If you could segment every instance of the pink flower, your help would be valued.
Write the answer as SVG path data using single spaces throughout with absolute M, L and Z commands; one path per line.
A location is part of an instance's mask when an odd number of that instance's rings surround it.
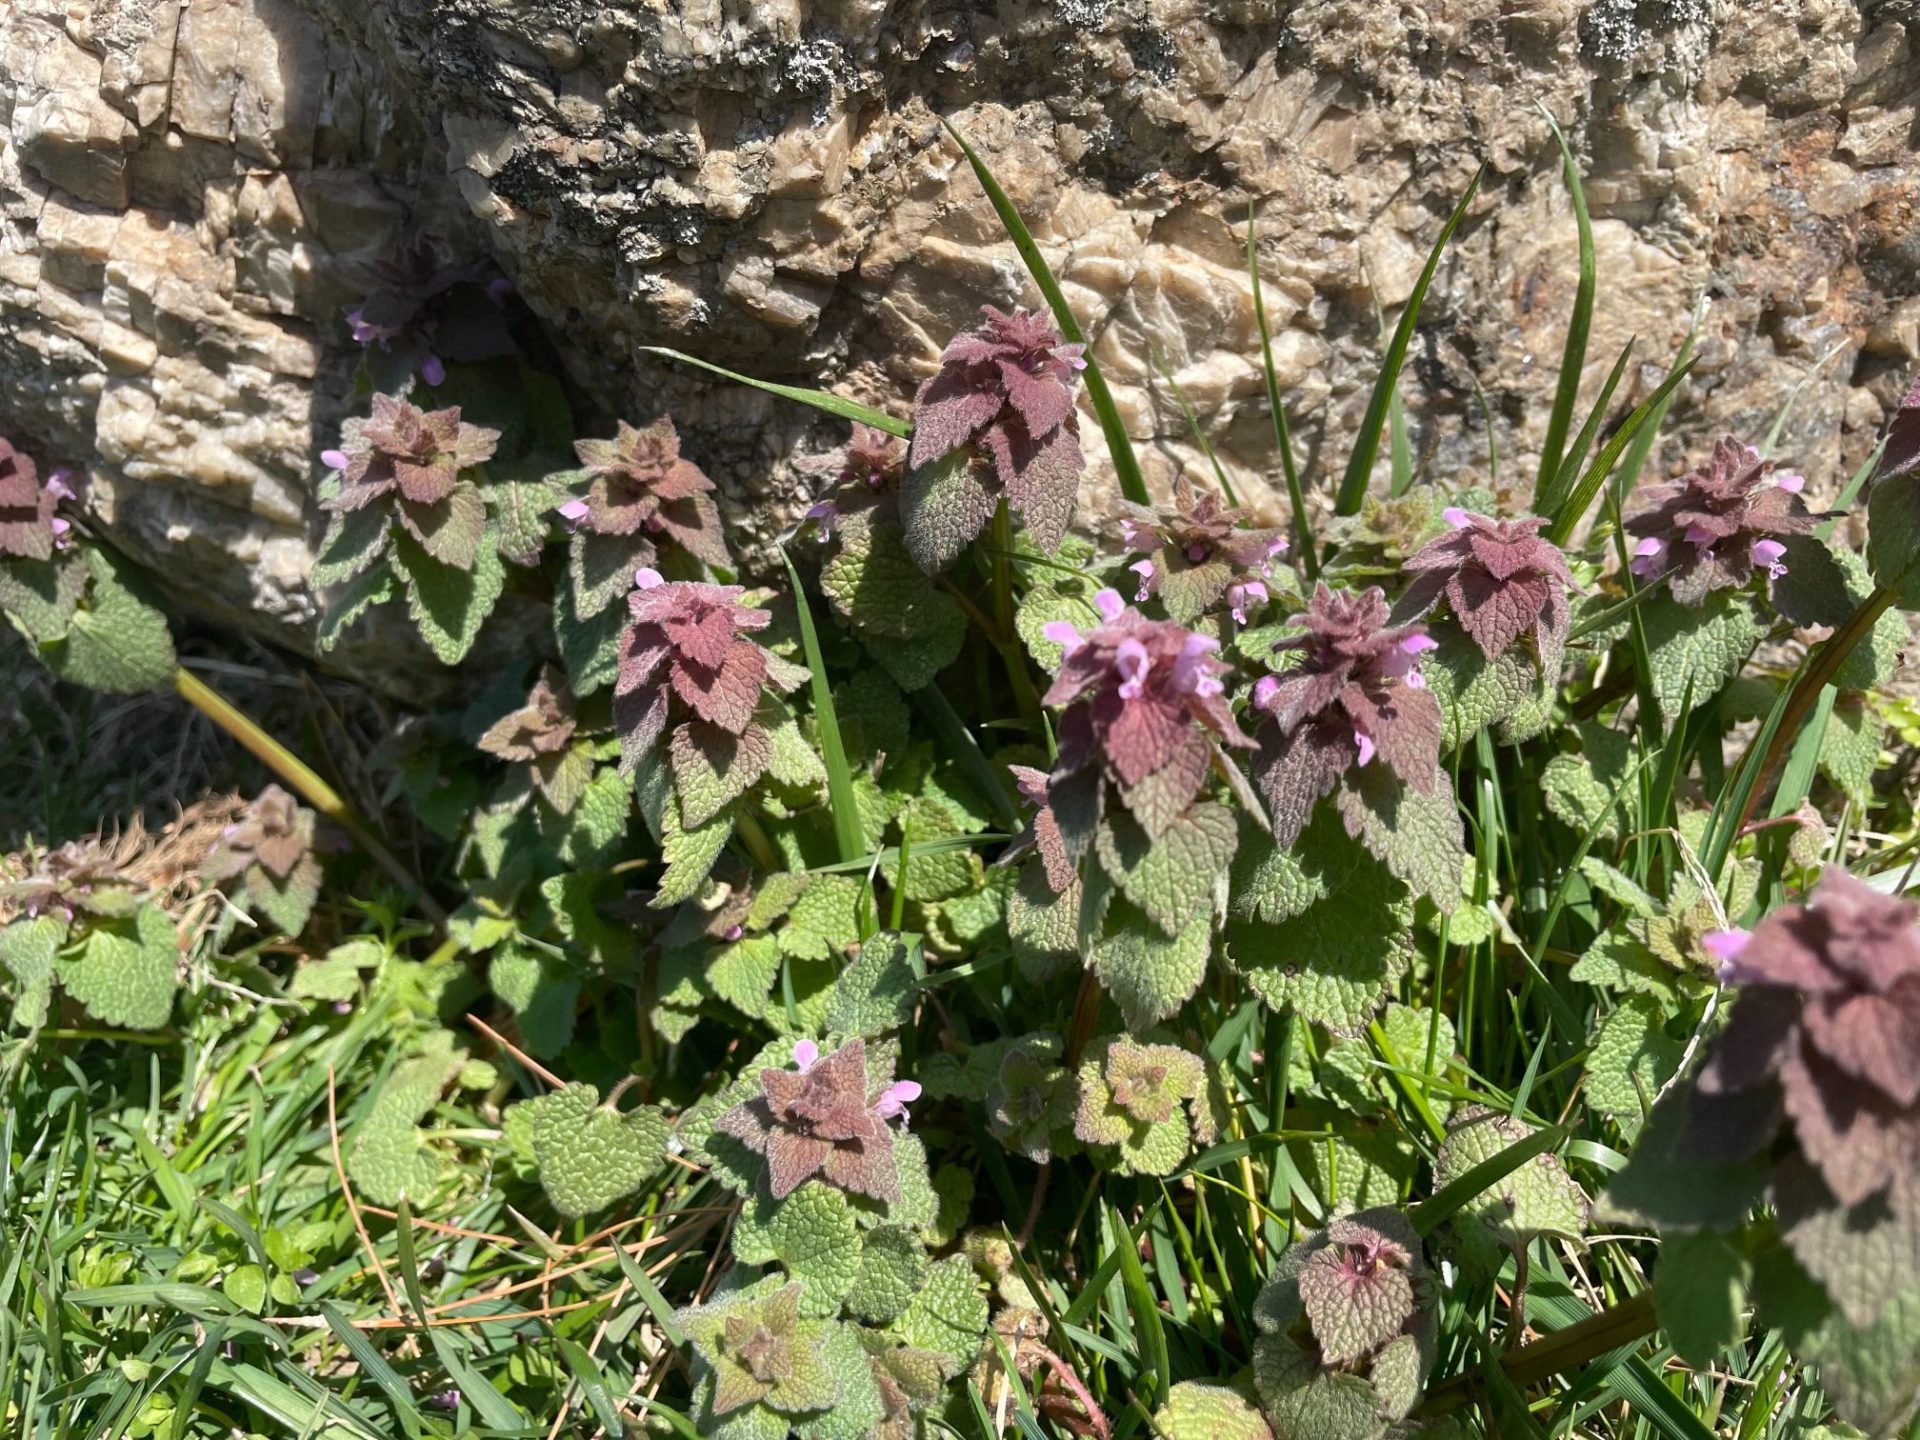
M 1749 551 L 1749 559 L 1756 569 L 1764 569 L 1771 578 L 1776 579 L 1786 576 L 1787 568 L 1782 561 L 1785 551 L 1784 545 L 1777 541 L 1769 539 L 1754 541 Z
M 648 590 L 659 586 L 665 583 L 664 578 L 659 571 L 651 567 L 643 567 L 636 571 L 634 581 L 636 588 L 643 590 Z
M 1731 982 L 1739 981 L 1740 977 L 1737 961 L 1738 957 L 1752 939 L 1751 931 L 1737 928 L 1710 932 L 1702 937 L 1701 946 L 1709 957 L 1718 963 L 1720 980 Z
M 421 375 L 429 387 L 437 387 L 446 381 L 446 373 L 444 363 L 436 353 L 428 352 L 421 364 Z
M 1143 691 L 1145 680 L 1152 663 L 1146 647 L 1137 639 L 1129 637 L 1120 641 L 1115 653 L 1114 665 L 1122 680 L 1118 692 L 1123 701 L 1137 699 Z
M 1068 621 L 1052 621 L 1042 626 L 1042 634 L 1044 638 L 1063 647 L 1066 656 L 1070 656 L 1084 643 L 1080 631 Z
M 1634 551 L 1635 557 L 1629 568 L 1635 575 L 1648 578 L 1657 576 L 1662 568 L 1667 547 L 1665 541 L 1655 537 L 1648 537 L 1640 541 Z
M 1231 584 L 1227 589 L 1226 596 L 1233 620 L 1242 627 L 1248 624 L 1248 611 L 1264 605 L 1269 598 L 1269 594 L 1264 584 L 1256 579 Z
M 1275 695 L 1281 685 L 1278 676 L 1267 674 L 1257 681 L 1252 691 L 1251 702 L 1254 708 L 1262 710 L 1270 709 Z
M 874 1107 L 874 1112 L 884 1119 L 899 1118 L 904 1129 L 907 1124 L 906 1105 L 920 1098 L 923 1086 L 913 1080 L 901 1080 L 895 1082 L 882 1091 Z
M 1802 492 L 1806 482 L 1805 477 L 1797 474 L 1787 474 L 1776 477 L 1775 483 L 1777 487 L 1790 493 L 1797 494 Z
M 809 1039 L 803 1039 L 795 1043 L 793 1050 L 793 1057 L 798 1067 L 803 1073 L 809 1070 L 818 1059 L 819 1053 L 817 1044 Z
M 350 463 L 350 458 L 343 450 L 336 448 L 322 451 L 319 458 L 322 464 L 332 470 L 343 471 L 347 469 Z
M 1449 506 L 1442 510 L 1442 517 L 1445 522 L 1455 529 L 1465 529 L 1472 523 L 1468 512 L 1461 507 L 1455 506 Z
M 1134 598 L 1137 603 L 1143 603 L 1150 598 L 1154 569 L 1153 562 L 1149 559 L 1143 559 L 1127 567 L 1132 572 L 1139 576 L 1139 584 Z
M 1374 743 L 1371 738 L 1357 728 L 1353 731 L 1358 753 L 1355 765 L 1363 767 L 1370 763 L 1376 752 Z
M 557 507 L 557 513 L 570 530 L 577 530 L 587 522 L 589 515 L 589 508 L 586 502 L 580 499 L 573 499 Z

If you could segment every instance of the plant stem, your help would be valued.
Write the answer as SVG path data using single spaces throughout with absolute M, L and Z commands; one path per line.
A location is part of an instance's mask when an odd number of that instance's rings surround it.
M 1076 1068 L 1086 1044 L 1091 1038 L 1098 1019 L 1103 992 L 1091 968 L 1084 971 L 1071 1016 L 1065 1055 L 1065 1065 L 1070 1072 Z
M 1501 1357 L 1501 1368 L 1516 1387 L 1524 1389 L 1644 1338 L 1657 1328 L 1653 1289 L 1646 1289 L 1574 1325 L 1555 1332 Z M 1415 1414 L 1424 1419 L 1452 1413 L 1471 1402 L 1478 1386 L 1477 1376 L 1462 1373 L 1432 1391 Z
M 336 824 L 397 883 L 413 893 L 421 911 L 438 927 L 445 928 L 448 915 L 426 888 L 386 846 L 346 800 L 320 776 L 244 712 L 183 667 L 175 667 L 174 688 L 179 695 L 202 712 L 302 796 L 311 806 Z

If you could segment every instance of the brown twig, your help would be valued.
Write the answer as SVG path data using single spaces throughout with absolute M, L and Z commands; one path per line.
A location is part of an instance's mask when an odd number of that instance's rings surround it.
M 470 1013 L 466 1018 L 471 1025 L 544 1081 L 555 1089 L 564 1088 L 566 1082 L 535 1060 L 489 1025 Z

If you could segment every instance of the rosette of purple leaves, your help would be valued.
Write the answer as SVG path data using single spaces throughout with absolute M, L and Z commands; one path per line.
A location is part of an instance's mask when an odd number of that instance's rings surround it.
M 814 1176 L 842 1190 L 888 1202 L 899 1200 L 901 1194 L 891 1121 L 904 1116 L 904 1106 L 921 1093 L 916 1082 L 892 1080 L 890 1062 L 883 1076 L 870 1076 L 864 1040 L 855 1038 L 824 1057 L 810 1040 L 795 1045 L 796 1070 L 765 1068 L 760 1073 L 761 1093 L 723 1112 L 715 1121 L 714 1130 L 734 1137 L 765 1158 L 771 1195 L 781 1200 Z
M 1286 549 L 1287 541 L 1280 529 L 1249 525 L 1250 511 L 1226 506 L 1217 495 L 1198 491 L 1184 475 L 1176 481 L 1174 506 L 1152 507 L 1122 502 L 1121 534 L 1127 551 L 1144 556 L 1127 567 L 1139 578 L 1135 602 L 1157 597 L 1174 620 L 1188 625 L 1225 599 L 1237 624 L 1244 624 L 1269 598 L 1267 586 L 1272 560 Z
M 575 450 L 590 484 L 584 496 L 566 502 L 558 511 L 573 530 L 571 565 L 579 614 L 596 615 L 619 594 L 635 570 L 663 562 L 662 546 L 674 547 L 709 565 L 731 566 L 713 494 L 716 486 L 695 464 L 681 455 L 679 437 L 670 417 L 662 416 L 642 428 L 619 421 L 614 438 L 575 440 Z
M 278 785 L 270 784 L 250 803 L 241 819 L 229 827 L 202 863 L 202 877 L 213 884 L 232 886 L 236 898 L 292 936 L 303 929 L 320 890 L 321 869 L 312 852 L 315 816 Z
M 983 305 L 983 323 L 954 337 L 941 355 L 938 370 L 918 389 L 908 472 L 900 503 L 907 547 L 927 573 L 943 571 L 986 526 L 1001 499 L 1021 517 L 1033 541 L 1046 551 L 1056 550 L 1070 522 L 1083 462 L 1071 381 L 1084 364 L 1082 344 L 1066 343 L 1048 319 L 1022 308 L 1008 314 Z
M 1362 776 L 1390 790 L 1402 785 L 1428 796 L 1438 791 L 1441 714 L 1418 671 L 1418 657 L 1434 645 L 1419 625 L 1391 627 L 1386 597 L 1377 587 L 1357 595 L 1321 585 L 1298 621 L 1303 633 L 1277 642 L 1276 649 L 1298 651 L 1299 663 L 1281 675 L 1263 678 L 1254 689 L 1253 706 L 1267 714 L 1253 773 L 1269 804 L 1276 838 L 1283 847 L 1293 844 L 1306 827 L 1319 800 L 1339 788 L 1349 834 L 1363 833 L 1356 809 L 1369 803 L 1353 781 Z
M 426 412 L 407 401 L 377 393 L 372 400 L 372 413 L 328 460 L 344 461 L 340 489 L 322 507 L 341 514 L 379 505 L 435 560 L 464 572 L 474 567 L 485 535 L 486 508 L 478 487 L 463 473 L 493 457 L 500 432 L 463 422 L 459 406 Z
M 1777 578 L 1786 573 L 1789 544 L 1796 538 L 1810 534 L 1822 516 L 1811 511 L 1802 498 L 1803 476 L 1773 474 L 1774 465 L 1732 436 L 1721 438 L 1705 463 L 1676 480 L 1644 486 L 1638 510 L 1626 520 L 1626 531 L 1637 539 L 1631 569 L 1645 580 L 1666 577 L 1674 599 L 1696 607 L 1715 591 L 1743 586 L 1758 573 Z
M 1396 619 L 1421 617 L 1444 601 L 1455 620 L 1489 661 L 1500 659 L 1517 641 L 1530 637 L 1543 675 L 1558 674 L 1571 618 L 1568 593 L 1574 581 L 1562 551 L 1539 533 L 1548 522 L 1540 518 L 1493 519 L 1450 506 L 1444 513 L 1452 529 L 1420 549 L 1402 568 L 1413 577 L 1394 609 Z

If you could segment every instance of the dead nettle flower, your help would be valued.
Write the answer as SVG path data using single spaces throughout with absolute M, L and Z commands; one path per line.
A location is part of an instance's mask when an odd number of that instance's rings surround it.
M 56 469 L 42 486 L 33 460 L 0 438 L 0 560 L 9 557 L 46 561 L 70 543 L 71 523 L 54 512 L 60 501 L 74 499 L 74 493 L 67 482 L 71 472 Z
M 855 422 L 829 491 L 805 513 L 804 520 L 813 522 L 822 538 L 831 535 L 840 517 L 872 508 L 895 494 L 906 464 L 907 442 L 887 432 Z
M 1801 496 L 1805 477 L 1791 474 L 1773 475 L 1774 465 L 1731 436 L 1720 440 L 1706 463 L 1676 480 L 1645 487 L 1640 510 L 1625 522 L 1628 533 L 1639 538 L 1630 568 L 1646 580 L 1669 575 L 1672 594 L 1683 603 L 1698 606 L 1715 590 L 1743 585 L 1759 571 L 1775 579 L 1785 574 L 1786 539 L 1810 533 L 1821 516 L 1809 510 Z
M 1792 1126 L 1794 1147 L 1772 1170 L 1773 1197 L 1785 1240 L 1854 1326 L 1871 1325 L 1888 1297 L 1920 1277 L 1920 912 L 1911 902 L 1875 890 L 1836 867 L 1829 867 L 1806 903 L 1775 910 L 1751 932 L 1722 931 L 1707 942 L 1740 995 L 1689 1097 L 1680 1152 L 1739 1159 L 1767 1150 L 1783 1118 Z M 1874 1284 L 1861 1284 L 1862 1271 L 1874 1271 Z
M 714 1128 L 739 1140 L 765 1157 L 772 1196 L 780 1200 L 815 1175 L 842 1190 L 890 1202 L 901 1198 L 891 1120 L 906 1121 L 906 1106 L 922 1094 L 918 1082 L 891 1079 L 891 1063 L 878 1084 L 869 1077 L 864 1040 L 856 1038 L 824 1057 L 812 1041 L 802 1040 L 794 1046 L 795 1070 L 763 1069 L 760 1075 L 762 1093 L 719 1115 Z
M 915 398 L 914 427 L 908 459 L 913 469 L 901 502 L 908 546 L 925 571 L 943 570 L 986 525 L 1000 497 L 1021 515 L 1031 537 L 1045 550 L 1057 549 L 1070 520 L 1084 459 L 1078 443 L 1072 379 L 1085 365 L 1083 343 L 1066 343 L 1050 321 L 1022 308 L 1009 315 L 985 305 L 982 325 L 955 336 L 941 355 L 939 369 L 921 386 Z
M 591 761 L 577 757 L 572 745 L 577 726 L 575 697 L 563 672 L 549 663 L 543 666 L 525 705 L 496 721 L 477 741 L 478 748 L 502 759 L 525 764 L 529 781 L 555 810 L 570 813 L 591 773 Z
M 619 420 L 615 438 L 576 440 L 575 448 L 582 467 L 593 478 L 585 498 L 560 506 L 560 514 L 578 529 L 601 536 L 633 537 L 635 557 L 626 569 L 653 562 L 655 540 L 663 537 L 700 559 L 716 565 L 731 564 L 712 494 L 716 486 L 698 467 L 681 456 L 679 438 L 670 417 L 662 416 L 643 428 Z
M 1546 523 L 1544 519 L 1496 520 L 1450 506 L 1442 512 L 1452 531 L 1434 540 L 1405 562 L 1403 569 L 1414 577 L 1395 609 L 1396 616 L 1408 618 L 1425 614 L 1444 598 L 1459 625 L 1473 639 L 1488 660 L 1498 659 L 1521 637 L 1532 634 L 1545 672 L 1557 672 L 1570 622 L 1568 592 L 1574 581 L 1562 551 L 1539 533 Z
M 382 353 L 398 353 L 432 387 L 445 380 L 445 360 L 470 361 L 509 355 L 515 349 L 504 311 L 513 284 L 480 265 L 454 266 L 442 264 L 429 245 L 419 244 L 394 260 L 377 262 L 372 268 L 373 288 L 365 300 L 345 315 L 354 340 L 363 347 L 377 347 Z
M 1112 780 L 1121 802 L 1152 838 L 1158 838 L 1195 801 L 1207 779 L 1215 743 L 1251 747 L 1254 741 L 1241 731 L 1226 700 L 1222 676 L 1230 667 L 1217 656 L 1218 641 L 1169 621 L 1150 620 L 1129 607 L 1116 591 L 1104 588 L 1093 597 L 1103 622 L 1083 634 L 1064 620 L 1049 623 L 1042 632 L 1065 651 L 1059 672 L 1043 699 L 1049 707 L 1066 707 L 1060 721 L 1057 767 L 1050 778 L 1031 771 L 1019 777 L 1023 790 L 1037 803 L 1050 794 L 1056 802 L 1072 777 Z M 1056 805 L 1049 802 L 1036 819 L 1036 837 L 1054 891 L 1061 894 L 1070 880 L 1076 858 L 1061 840 Z M 1097 813 L 1104 803 L 1097 793 L 1091 797 Z M 1091 839 L 1088 827 L 1076 826 L 1083 839 Z
M 695 582 L 666 582 L 655 570 L 643 569 L 628 600 L 633 622 L 624 635 L 614 697 L 614 715 L 626 765 L 636 765 L 653 750 L 674 711 L 684 717 L 672 733 L 668 751 L 681 799 L 683 823 L 690 828 L 701 825 L 758 779 L 771 759 L 771 739 L 754 718 L 766 685 L 789 691 L 805 672 L 775 660 L 747 635 L 771 624 L 771 612 L 742 602 L 743 588 Z
M 1300 650 L 1300 663 L 1281 675 L 1263 677 L 1254 688 L 1252 706 L 1267 713 L 1254 773 L 1271 806 L 1275 834 L 1283 847 L 1291 845 L 1306 826 L 1319 799 L 1332 792 L 1349 770 L 1381 760 L 1397 779 L 1426 795 L 1434 793 L 1443 718 L 1418 669 L 1418 657 L 1436 646 L 1419 625 L 1390 627 L 1387 600 L 1378 587 L 1359 594 L 1333 591 L 1320 584 L 1306 613 L 1296 619 L 1304 633 L 1276 643 L 1276 650 Z
M 498 431 L 462 422 L 459 406 L 426 412 L 406 401 L 378 393 L 372 399 L 372 414 L 339 449 L 323 452 L 322 462 L 342 473 L 340 491 L 322 507 L 345 513 L 386 500 L 399 523 L 432 558 L 459 569 L 472 569 L 484 535 L 485 506 L 478 488 L 461 473 L 492 458 L 501 435 Z
M 1287 539 L 1278 529 L 1247 526 L 1248 509 L 1225 507 L 1217 495 L 1199 492 L 1184 475 L 1177 480 L 1173 507 L 1147 507 L 1123 501 L 1122 540 L 1127 551 L 1145 556 L 1127 567 L 1139 578 L 1136 603 L 1157 596 L 1175 620 L 1189 625 L 1215 604 L 1225 600 L 1236 623 L 1244 626 L 1269 597 L 1267 586 L 1275 559 L 1287 549 Z

